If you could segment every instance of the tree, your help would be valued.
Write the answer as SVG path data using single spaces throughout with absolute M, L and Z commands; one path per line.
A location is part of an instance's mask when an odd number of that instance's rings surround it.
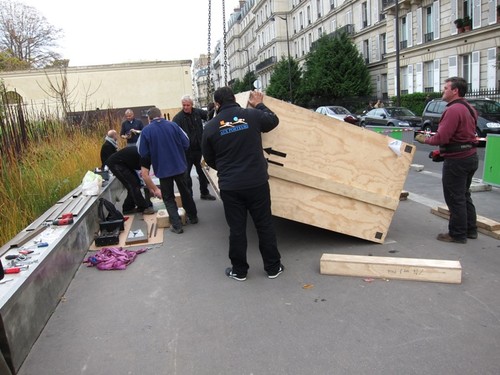
M 43 67 L 55 60 L 60 56 L 52 49 L 57 46 L 57 41 L 62 35 L 62 31 L 49 24 L 45 17 L 38 12 L 35 8 L 24 4 L 8 0 L 6 1 L 0 1 L 0 50 L 12 57 L 28 63 L 30 67 L 37 68 Z
M 28 62 L 24 61 L 12 56 L 8 53 L 4 52 L 0 52 L 0 71 L 7 71 L 26 70 L 30 68 L 30 64 Z
M 287 58 L 283 57 L 276 66 L 270 78 L 270 83 L 266 90 L 266 94 L 275 98 L 295 103 L 297 95 L 297 90 L 299 89 L 301 80 L 302 72 L 298 64 L 294 59 L 290 58 L 290 65 Z M 290 97 L 290 77 L 291 75 L 292 89 L 292 97 Z
M 249 91 L 253 89 L 253 83 L 257 78 L 254 71 L 248 71 L 241 82 L 239 79 L 235 79 L 235 80 L 232 86 L 233 92 L 236 94 L 242 92 Z
M 369 72 L 365 64 L 364 59 L 346 33 L 341 33 L 333 37 L 325 35 L 318 39 L 310 53 L 306 56 L 305 67 L 301 86 L 299 92 L 300 100 L 304 106 L 329 104 L 339 98 L 343 98 L 357 96 L 364 96 L 370 94 L 372 90 Z

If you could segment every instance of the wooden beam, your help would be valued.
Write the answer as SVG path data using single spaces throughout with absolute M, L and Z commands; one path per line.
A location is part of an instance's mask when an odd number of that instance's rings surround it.
M 336 254 L 328 254 L 326 253 L 322 255 L 320 262 L 320 273 L 324 275 L 328 275 L 351 276 L 407 280 L 437 282 L 461 284 L 462 268 L 459 261 L 407 258 L 383 257 L 367 256 Z

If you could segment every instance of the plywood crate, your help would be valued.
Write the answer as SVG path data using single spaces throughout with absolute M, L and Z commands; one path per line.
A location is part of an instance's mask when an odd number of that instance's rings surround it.
M 399 149 L 399 157 L 389 146 L 392 138 L 270 97 L 265 95 L 264 104 L 277 114 L 280 120 L 279 126 L 272 131 L 262 135 L 263 149 L 269 164 L 270 183 L 273 215 L 379 243 L 384 242 L 401 194 L 415 151 L 415 146 L 401 142 Z M 206 175 L 217 190 L 217 179 L 216 172 L 206 168 Z M 250 92 L 236 95 L 238 103 L 242 106 L 246 106 Z

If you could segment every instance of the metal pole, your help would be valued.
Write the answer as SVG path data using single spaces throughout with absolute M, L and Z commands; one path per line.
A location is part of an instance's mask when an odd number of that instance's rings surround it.
M 287 43 L 288 55 L 288 63 L 289 93 L 290 103 L 293 103 L 293 94 L 292 83 L 291 64 L 290 44 L 289 35 L 289 33 L 287 16 L 285 16 L 286 30 Z
M 395 0 L 395 16 L 396 20 L 395 25 L 396 30 L 395 31 L 395 37 L 396 59 L 396 76 L 395 74 L 396 80 L 396 106 L 400 107 L 400 96 L 401 92 L 400 87 L 400 57 L 399 24 L 399 6 L 398 4 L 399 0 Z

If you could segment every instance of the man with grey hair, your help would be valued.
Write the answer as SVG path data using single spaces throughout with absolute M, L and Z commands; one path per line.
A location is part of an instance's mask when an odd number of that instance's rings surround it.
M 190 223 L 195 225 L 198 221 L 197 209 L 186 183 L 185 176 L 186 167 L 185 152 L 189 146 L 189 139 L 183 130 L 176 124 L 163 118 L 160 111 L 157 107 L 153 107 L 148 110 L 149 125 L 141 131 L 139 152 L 141 157 L 141 173 L 146 185 L 154 196 L 162 198 L 165 204 L 171 223 L 171 231 L 177 234 L 183 233 L 182 225 L 174 195 L 174 182 L 176 183 L 182 202 Z M 160 181 L 160 189 L 154 184 L 149 174 L 151 164 L 156 176 Z
M 134 112 L 130 109 L 125 110 L 125 116 L 126 120 L 122 123 L 121 127 L 120 136 L 127 140 L 127 146 L 131 146 L 136 145 L 139 135 L 142 130 L 144 126 L 142 122 L 134 117 Z
M 193 99 L 188 95 L 186 95 L 181 98 L 182 110 L 174 116 L 173 121 L 179 125 L 189 137 L 190 145 L 186 153 L 187 168 L 186 173 L 186 178 L 188 186 L 191 191 L 191 195 L 193 194 L 192 187 L 191 170 L 194 165 L 199 179 L 200 194 L 200 198 L 204 200 L 215 200 L 216 198 L 208 192 L 208 181 L 202 169 L 201 164 L 202 155 L 201 144 L 203 129 L 203 120 L 207 121 L 208 112 L 204 110 L 193 107 Z

